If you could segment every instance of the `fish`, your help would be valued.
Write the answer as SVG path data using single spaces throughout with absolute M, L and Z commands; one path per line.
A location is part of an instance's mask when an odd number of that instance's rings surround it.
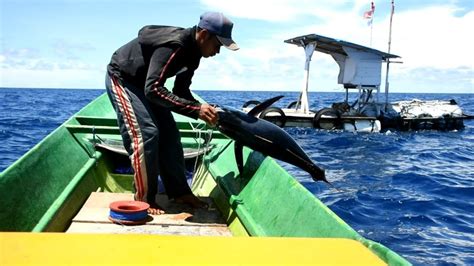
M 268 121 L 258 118 L 257 115 L 284 96 L 278 96 L 266 100 L 255 106 L 252 110 L 247 113 L 232 108 L 226 107 L 216 106 L 218 116 L 217 129 L 222 133 L 235 141 L 234 148 L 236 162 L 241 176 L 243 172 L 243 145 L 263 154 L 288 163 L 298 167 L 309 173 L 314 181 L 322 181 L 329 183 L 325 176 L 325 170 L 316 165 L 309 157 L 306 153 L 288 133 L 278 126 Z

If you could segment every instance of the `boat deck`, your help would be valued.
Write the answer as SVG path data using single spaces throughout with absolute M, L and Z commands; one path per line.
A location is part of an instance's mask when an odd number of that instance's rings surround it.
M 129 226 L 112 223 L 108 218 L 109 214 L 109 204 L 115 201 L 129 200 L 133 200 L 133 194 L 129 193 L 115 193 L 93 192 L 73 220 L 66 233 L 123 233 L 169 235 L 208 236 L 232 236 L 232 235 L 220 213 L 215 207 L 209 198 L 205 199 L 209 204 L 209 209 L 193 209 L 184 205 L 170 202 L 164 194 L 157 197 L 157 203 L 166 210 L 167 214 L 157 215 L 149 215 L 147 223 L 143 225 L 137 225 Z
M 167 214 L 159 215 L 150 215 L 149 220 L 145 225 L 127 226 L 113 223 L 108 219 L 110 202 L 133 199 L 132 193 L 115 193 L 93 192 L 73 220 L 66 234 L 56 233 L 0 233 L 0 240 L 8 249 L 0 259 L 0 265 L 13 265 L 22 264 L 35 265 L 39 264 L 64 265 L 72 262 L 86 265 L 117 264 L 138 265 L 164 265 L 218 265 L 225 264 L 240 265 L 259 264 L 272 265 L 345 265 L 353 264 L 364 265 L 387 265 L 361 243 L 353 239 L 335 238 L 263 237 L 233 237 L 220 214 L 213 205 L 209 198 L 205 199 L 211 206 L 207 209 L 194 209 L 168 201 L 166 196 L 160 196 L 157 200 L 160 205 L 167 210 Z
M 8 249 L 0 259 L 0 265 L 13 265 L 22 264 L 35 265 L 39 264 L 64 265 L 73 262 L 86 265 L 117 264 L 135 265 L 139 264 L 148 265 L 218 265 L 225 264 L 240 265 L 259 264 L 272 265 L 345 265 L 353 264 L 364 265 L 387 265 L 361 243 L 353 239 L 332 238 L 233 237 L 219 213 L 208 199 L 211 208 L 195 210 L 168 201 L 165 196 L 158 197 L 158 203 L 167 210 L 167 214 L 159 215 L 150 215 L 149 220 L 145 225 L 126 226 L 112 223 L 108 218 L 109 212 L 109 204 L 114 201 L 134 199 L 131 193 L 113 193 L 93 192 L 75 217 L 66 234 L 56 233 L 33 234 L 29 233 L 0 233 L 0 240 Z

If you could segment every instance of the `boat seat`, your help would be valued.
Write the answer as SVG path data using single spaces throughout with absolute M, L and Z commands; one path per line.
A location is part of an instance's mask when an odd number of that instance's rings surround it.
M 104 139 L 97 136 L 96 137 L 100 140 L 94 144 L 95 147 L 99 148 L 118 154 L 126 156 L 128 156 L 128 153 L 123 145 L 122 141 L 113 139 Z M 213 148 L 214 145 L 203 145 L 199 149 L 195 148 L 183 148 L 184 155 L 184 159 L 190 159 L 195 158 L 202 155 L 206 153 Z

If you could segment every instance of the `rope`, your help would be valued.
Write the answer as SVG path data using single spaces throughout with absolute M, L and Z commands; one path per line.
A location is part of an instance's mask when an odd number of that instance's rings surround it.
M 141 221 L 147 218 L 147 210 L 142 211 L 138 212 L 127 213 L 112 211 L 114 210 L 110 210 L 109 216 L 113 219 L 123 221 Z
M 110 210 L 109 215 L 109 220 L 115 223 L 123 225 L 132 225 L 145 224 L 147 221 L 148 215 L 147 211 L 150 206 L 148 203 L 137 201 L 114 201 L 109 206 Z
M 205 127 L 205 123 L 200 123 L 195 127 L 190 121 L 189 123 L 193 131 L 197 132 L 197 138 L 195 138 L 195 142 L 196 141 L 198 145 L 197 152 L 198 155 L 195 160 L 193 172 L 193 176 L 192 178 L 194 179 L 197 170 L 197 166 L 201 149 L 201 143 L 200 139 L 202 138 L 202 134 L 203 130 L 201 130 Z M 203 156 L 204 157 L 206 156 L 209 149 L 210 141 L 212 138 L 213 129 L 208 129 L 207 132 L 207 138 L 204 138 L 204 144 L 205 144 Z

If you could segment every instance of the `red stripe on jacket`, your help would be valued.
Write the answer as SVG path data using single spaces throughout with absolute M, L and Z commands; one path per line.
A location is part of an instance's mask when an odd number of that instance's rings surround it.
M 181 48 L 178 48 L 170 57 L 167 62 L 163 68 L 159 78 L 152 86 L 151 90 L 156 93 L 157 96 L 175 105 L 183 107 L 188 109 L 195 110 L 199 110 L 200 108 L 199 106 L 195 106 L 181 103 L 181 102 L 173 100 L 173 99 L 164 93 L 160 92 L 158 89 L 159 85 L 163 80 L 165 76 L 165 73 L 168 67 L 171 63 L 174 58 Z

